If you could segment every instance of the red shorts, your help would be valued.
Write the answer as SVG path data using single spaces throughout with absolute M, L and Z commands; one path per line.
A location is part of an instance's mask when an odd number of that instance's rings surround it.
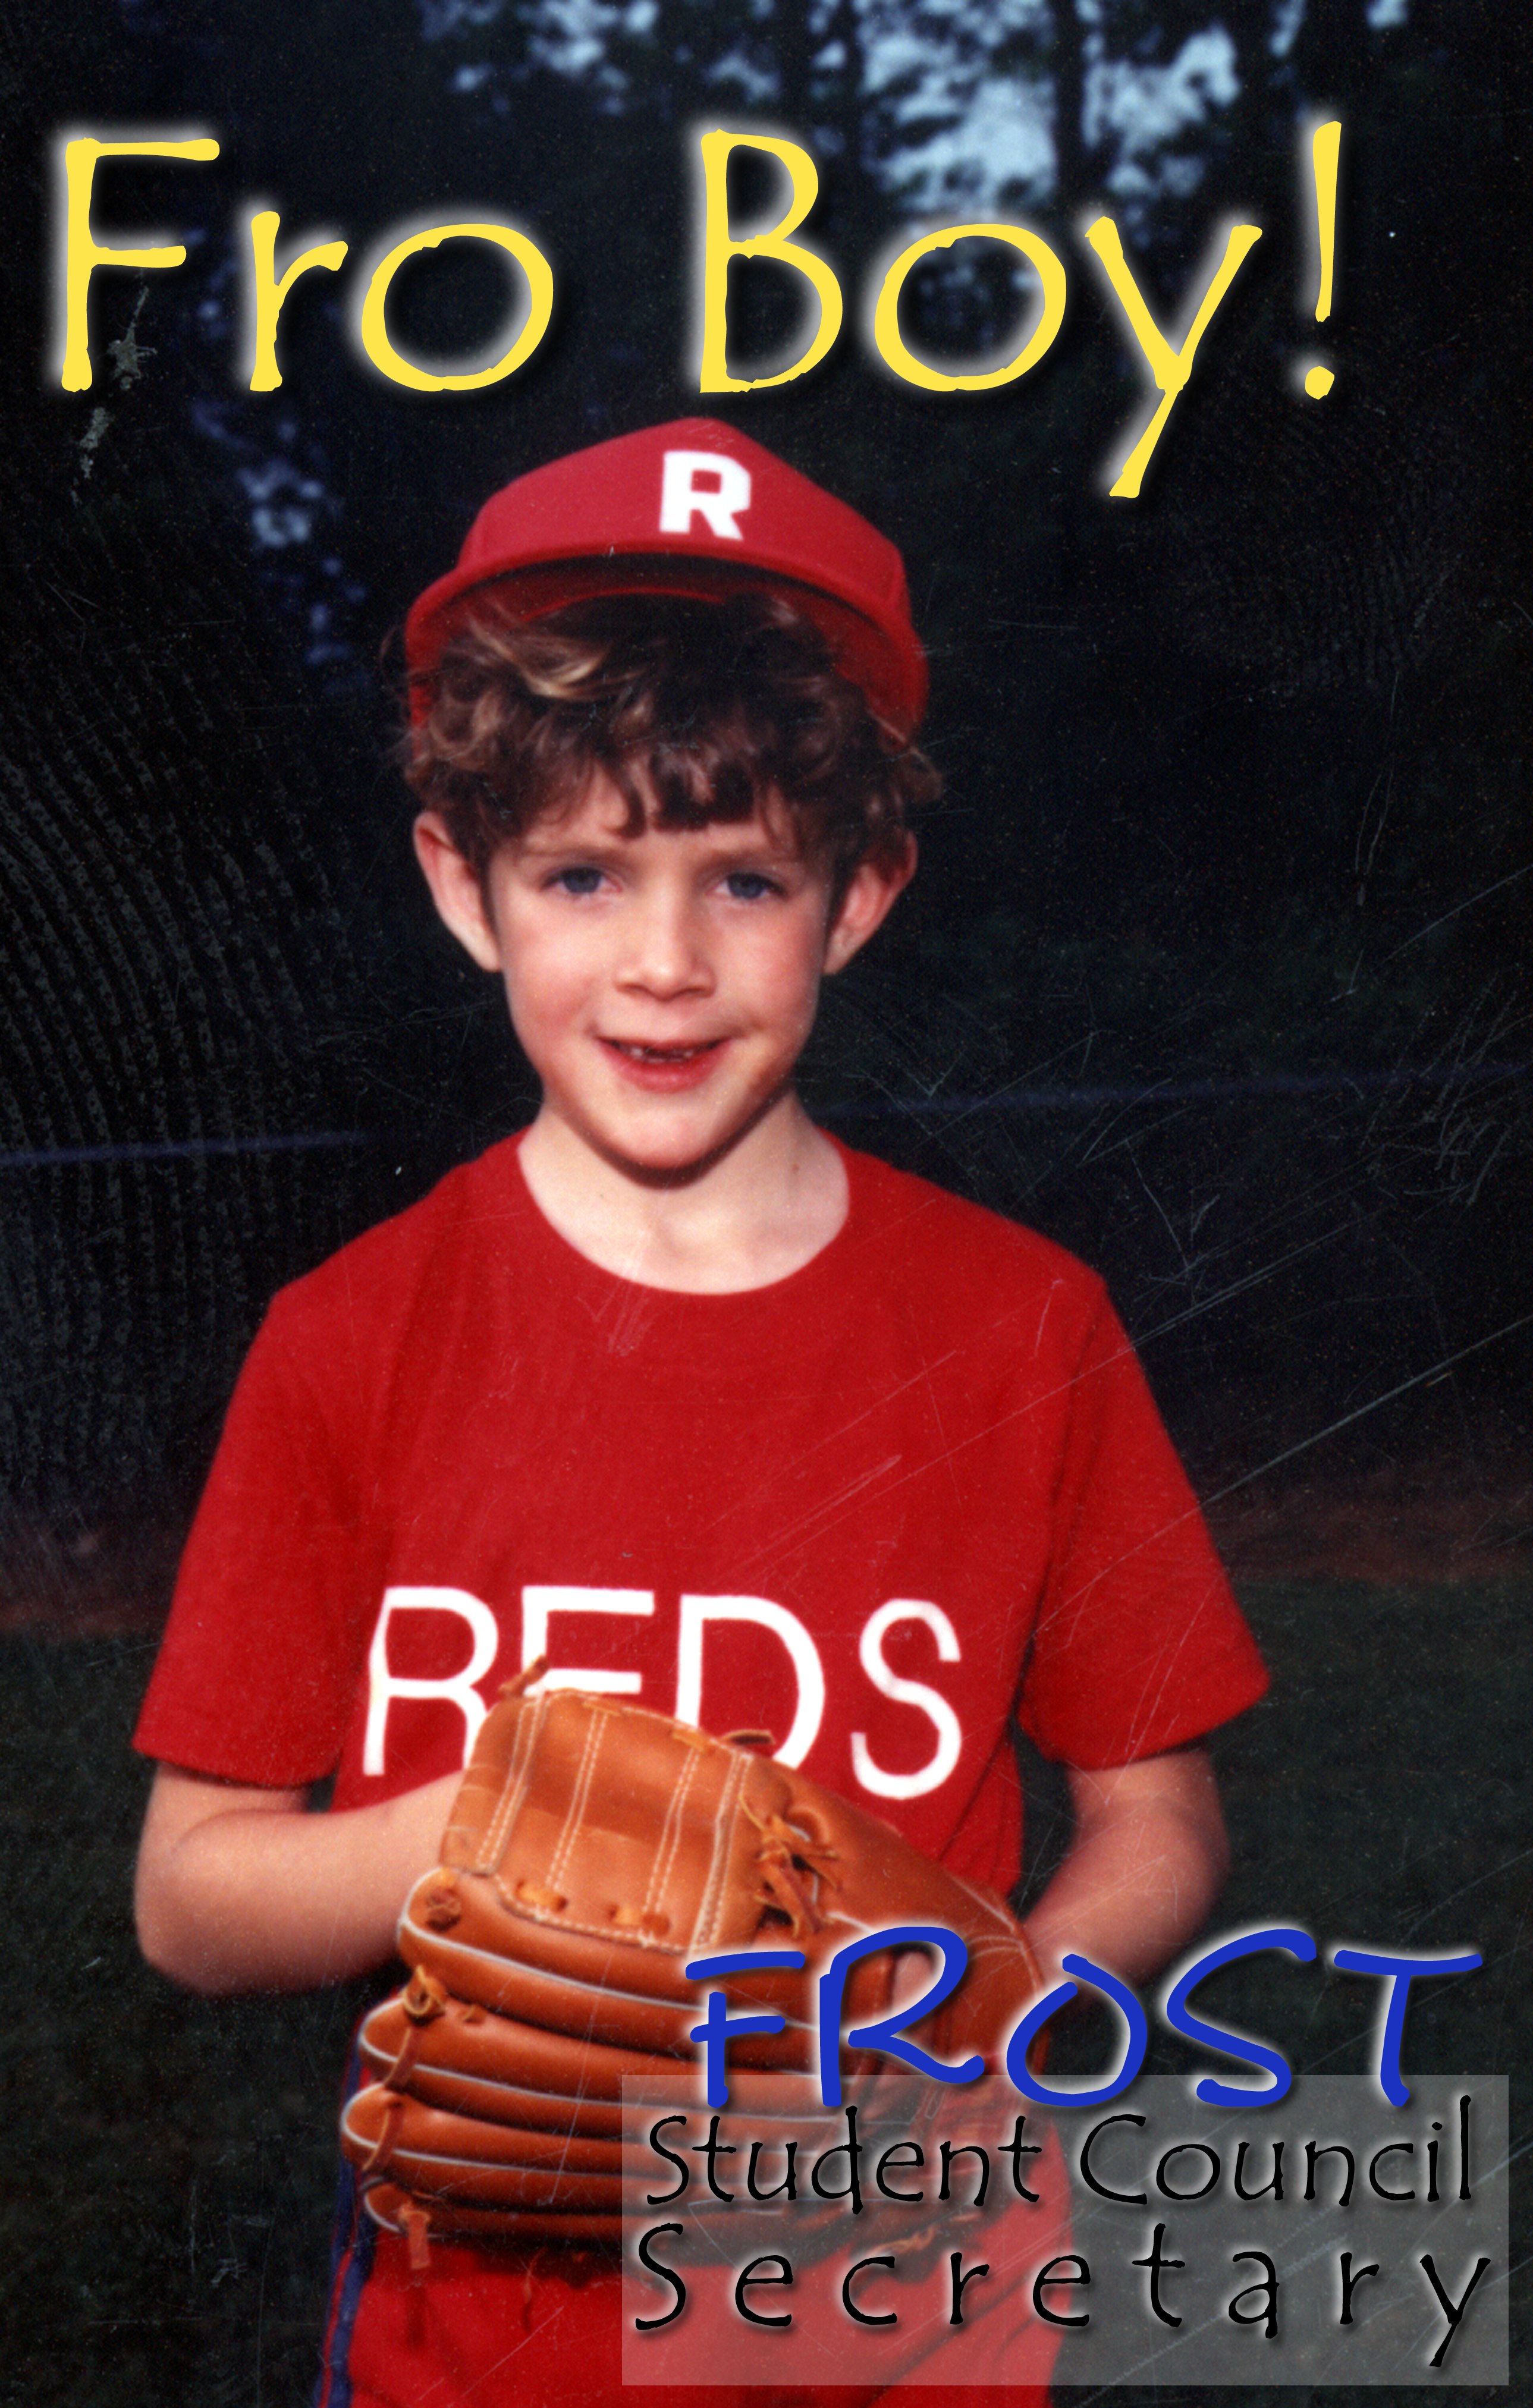
M 548 2248 L 517 2254 L 433 2243 L 427 2270 L 412 2275 L 404 2240 L 378 2229 L 359 2206 L 348 2176 L 337 2234 L 330 2308 L 315 2408 L 556 2408 L 627 2400 L 630 2408 L 867 2408 L 882 2399 L 895 2408 L 1042 2408 L 1058 2336 L 1034 2322 L 1017 2329 L 1016 2379 L 1002 2387 L 986 2384 L 777 2386 L 624 2381 L 623 2272 L 618 2258 Z M 691 2364 L 738 2363 L 748 2334 L 706 2293 L 694 2300 L 717 2336 Z M 1042 2254 L 1069 2243 L 1057 2230 Z M 933 2278 L 947 2283 L 945 2261 Z

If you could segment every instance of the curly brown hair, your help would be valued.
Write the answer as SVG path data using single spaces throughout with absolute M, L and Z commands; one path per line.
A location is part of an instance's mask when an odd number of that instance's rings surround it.
M 577 808 L 595 769 L 609 775 L 629 806 L 625 833 L 747 820 L 761 801 L 777 795 L 789 809 L 805 855 L 826 866 L 836 896 L 865 859 L 894 870 L 905 861 L 907 813 L 936 797 L 941 781 L 928 761 L 874 715 L 861 691 L 839 674 L 822 634 L 786 601 L 769 592 L 748 592 L 719 602 L 657 595 L 613 595 L 568 605 L 533 623 L 512 621 L 486 595 L 445 647 L 427 681 L 428 710 L 401 745 L 404 774 L 423 807 L 440 812 L 454 844 L 484 882 L 493 855 L 543 815 Z

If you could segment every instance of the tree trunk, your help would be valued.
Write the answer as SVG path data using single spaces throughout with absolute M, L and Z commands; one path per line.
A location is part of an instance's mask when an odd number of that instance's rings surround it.
M 1085 78 L 1085 33 L 1073 0 L 1055 0 L 1053 43 L 1053 140 L 1055 165 L 1054 204 L 1062 213 L 1073 210 L 1088 198 L 1093 162 L 1084 139 Z

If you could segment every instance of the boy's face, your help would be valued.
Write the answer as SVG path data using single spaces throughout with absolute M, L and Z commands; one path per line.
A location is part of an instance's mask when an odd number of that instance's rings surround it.
M 577 808 L 543 817 L 495 854 L 487 876 L 488 898 L 435 813 L 417 822 L 416 848 L 441 915 L 479 964 L 502 975 L 517 1036 L 543 1085 L 543 1106 L 606 1159 L 639 1174 L 686 1173 L 722 1155 L 791 1090 L 792 1073 L 813 1023 L 821 977 L 842 967 L 876 929 L 909 877 L 914 855 L 897 874 L 861 865 L 832 919 L 829 875 L 800 853 L 790 814 L 773 810 L 738 824 L 626 835 L 627 803 L 609 777 L 597 771 Z

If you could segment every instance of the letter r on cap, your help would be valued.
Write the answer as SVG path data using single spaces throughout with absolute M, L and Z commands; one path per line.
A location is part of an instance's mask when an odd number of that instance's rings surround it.
M 738 461 L 727 455 L 674 450 L 664 454 L 660 532 L 684 535 L 690 532 L 694 515 L 701 514 L 714 537 L 743 541 L 736 515 L 751 508 L 752 480 L 750 472 Z M 718 480 L 700 489 L 695 481 L 700 474 Z

